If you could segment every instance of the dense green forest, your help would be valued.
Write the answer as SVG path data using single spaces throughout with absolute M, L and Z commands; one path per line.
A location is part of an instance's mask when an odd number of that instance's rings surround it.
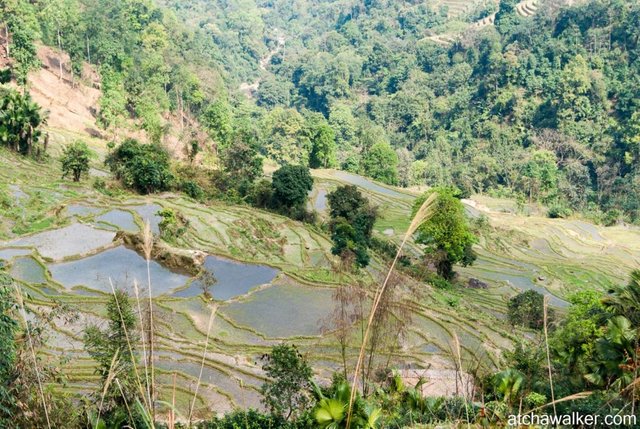
M 139 118 L 151 141 L 160 141 L 166 130 L 165 112 L 175 113 L 200 146 L 214 145 L 221 153 L 235 138 L 250 139 L 261 153 L 280 163 L 300 163 L 316 167 L 336 167 L 364 174 L 386 183 L 399 185 L 458 186 L 465 194 L 486 193 L 544 203 L 554 216 L 565 216 L 575 209 L 607 223 L 638 219 L 639 154 L 638 71 L 638 4 L 621 1 L 592 1 L 565 10 L 552 2 L 542 4 L 533 18 L 517 15 L 514 0 L 502 0 L 494 25 L 461 33 L 455 43 L 444 46 L 425 36 L 436 31 L 447 31 L 447 7 L 387 1 L 356 2 L 226 1 L 167 2 L 158 6 L 149 1 L 90 2 L 77 0 L 4 3 L 2 16 L 12 37 L 15 77 L 21 82 L 33 64 L 33 42 L 38 39 L 69 52 L 75 73 L 80 74 L 82 60 L 96 64 L 101 76 L 100 123 L 106 128 L 117 128 L 125 117 Z M 469 10 L 457 23 L 479 19 L 498 8 L 488 3 Z M 258 85 L 249 101 L 239 89 L 241 83 Z M 199 138 L 195 128 L 207 129 L 210 141 Z

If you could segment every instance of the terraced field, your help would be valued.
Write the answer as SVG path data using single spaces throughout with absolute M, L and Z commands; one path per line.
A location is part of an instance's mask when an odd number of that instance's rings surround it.
M 223 412 L 238 406 L 260 406 L 258 389 L 264 378 L 259 357 L 280 341 L 295 342 L 309 357 L 320 377 L 327 377 L 340 365 L 339 350 L 328 320 L 334 306 L 332 296 L 337 284 L 361 280 L 375 285 L 384 264 L 376 260 L 371 270 L 356 274 L 337 274 L 329 240 L 323 231 L 274 214 L 245 207 L 215 203 L 205 206 L 180 195 L 166 194 L 143 198 L 126 193 L 110 198 L 87 185 L 60 181 L 56 163 L 44 167 L 0 150 L 0 197 L 6 203 L 0 218 L 0 258 L 28 295 L 28 307 L 38 314 L 61 302 L 75 309 L 79 318 L 68 322 L 58 319 L 52 323 L 47 358 L 61 366 L 69 378 L 68 391 L 83 392 L 95 388 L 94 365 L 82 347 L 82 332 L 87 323 L 105 324 L 105 303 L 111 291 L 110 279 L 133 295 L 137 281 L 141 297 L 151 292 L 156 308 L 160 397 L 167 400 L 176 376 L 179 410 L 185 411 L 199 374 L 210 320 L 214 313 L 197 407 Z M 455 381 L 444 375 L 452 368 L 451 349 L 455 338 L 459 338 L 466 365 L 479 357 L 490 367 L 518 334 L 504 320 L 507 299 L 518 289 L 532 288 L 553 293 L 558 307 L 569 293 L 580 288 L 601 288 L 624 279 L 629 269 L 639 263 L 640 230 L 621 227 L 603 229 L 578 220 L 554 220 L 520 216 L 491 208 L 502 202 L 480 199 L 468 202 L 472 216 L 486 215 L 490 225 L 477 248 L 480 255 L 477 265 L 461 270 L 461 280 L 474 275 L 491 284 L 487 290 L 465 289 L 442 291 L 404 278 L 400 294 L 411 320 L 399 348 L 393 351 L 393 361 L 408 372 L 433 374 L 432 389 Z M 150 261 L 151 291 L 147 290 L 147 267 L 144 258 L 115 237 L 118 230 L 137 233 L 148 220 L 155 234 L 159 233 L 157 210 L 170 207 L 188 219 L 188 231 L 170 244 L 187 252 L 206 255 L 204 269 L 211 270 L 219 282 L 212 287 L 214 302 L 203 297 L 198 277 L 191 273 L 174 270 L 157 261 Z M 407 226 L 415 194 L 385 186 L 352 174 L 328 170 L 315 170 L 316 185 L 308 203 L 322 213 L 326 208 L 326 194 L 343 182 L 356 184 L 379 206 L 381 215 L 375 232 L 397 241 Z
M 489 26 L 494 25 L 496 13 L 493 13 L 477 21 L 473 22 L 470 26 L 466 27 L 462 30 L 456 29 L 429 36 L 427 38 L 437 43 L 444 45 L 449 45 L 461 39 L 465 32 L 480 29 Z M 518 15 L 524 18 L 531 17 L 536 14 L 539 6 L 539 2 L 544 0 L 523 0 L 516 5 L 516 11 Z M 449 18 L 453 20 L 467 12 L 473 3 L 456 0 L 447 0 L 447 2 L 443 2 L 453 12 L 449 14 Z M 452 2 L 450 6 L 448 2 Z

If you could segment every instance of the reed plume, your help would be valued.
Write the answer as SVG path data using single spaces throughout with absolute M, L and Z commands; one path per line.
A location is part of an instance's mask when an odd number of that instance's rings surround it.
M 346 428 L 350 428 L 353 411 L 353 404 L 355 400 L 357 385 L 357 378 L 363 362 L 366 347 L 375 315 L 392 273 L 406 243 L 409 239 L 421 225 L 433 215 L 435 208 L 435 203 L 438 197 L 437 193 L 433 192 L 424 202 L 416 213 L 408 229 L 405 234 L 392 263 L 388 271 L 384 281 L 375 293 L 374 300 L 363 337 L 354 373 L 348 407 L 347 421 Z
M 118 378 L 115 378 L 115 382 L 123 399 L 129 418 L 132 423 L 134 422 L 132 414 L 126 397 L 122 388 L 122 386 Z M 134 429 L 135 429 L 135 425 L 134 424 Z

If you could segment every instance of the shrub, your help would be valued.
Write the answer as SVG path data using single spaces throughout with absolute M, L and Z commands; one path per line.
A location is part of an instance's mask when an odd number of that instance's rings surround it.
M 274 172 L 272 181 L 273 195 L 273 203 L 276 208 L 286 212 L 291 212 L 292 209 L 304 206 L 307 200 L 309 191 L 313 188 L 313 181 L 308 168 L 300 165 L 286 165 Z
M 60 160 L 62 167 L 62 177 L 64 178 L 68 175 L 72 175 L 73 181 L 78 182 L 82 176 L 87 174 L 90 168 L 89 165 L 92 154 L 86 143 L 79 141 L 75 141 L 63 149 L 63 154 Z
M 550 206 L 547 212 L 547 216 L 552 219 L 562 218 L 566 218 L 570 216 L 571 216 L 572 212 L 570 209 L 564 206 L 557 204 Z
M 204 190 L 200 186 L 199 184 L 190 180 L 186 180 L 188 181 L 183 181 L 181 187 L 183 192 L 190 197 L 196 200 L 201 200 L 204 198 L 205 194 Z
M 108 156 L 105 162 L 117 178 L 126 186 L 142 193 L 149 193 L 169 190 L 175 178 L 170 170 L 170 162 L 168 153 L 158 145 L 144 145 L 133 139 L 127 139 Z
M 209 421 L 203 422 L 197 425 L 197 428 L 202 429 L 266 429 L 279 428 L 286 429 L 295 427 L 291 424 L 286 422 L 281 418 L 268 414 L 264 414 L 252 409 L 247 410 L 240 410 L 234 411 L 222 417 L 216 417 Z
M 253 184 L 253 185 L 248 195 L 248 202 L 254 206 L 261 208 L 267 208 L 271 206 L 272 202 L 273 194 L 273 190 L 271 182 L 265 179 L 264 179 Z
M 519 325 L 533 329 L 542 329 L 544 325 L 543 306 L 544 296 L 538 292 L 533 290 L 528 290 L 511 298 L 508 305 L 508 313 L 509 321 L 515 325 Z M 552 310 L 548 308 L 548 319 L 550 320 L 553 316 Z

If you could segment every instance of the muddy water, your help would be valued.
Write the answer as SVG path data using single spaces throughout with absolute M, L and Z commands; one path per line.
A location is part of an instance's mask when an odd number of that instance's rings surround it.
M 43 266 L 38 263 L 33 257 L 27 256 L 21 257 L 15 259 L 11 268 L 10 273 L 12 277 L 23 282 L 33 284 L 40 284 L 46 282 L 45 270 Z

